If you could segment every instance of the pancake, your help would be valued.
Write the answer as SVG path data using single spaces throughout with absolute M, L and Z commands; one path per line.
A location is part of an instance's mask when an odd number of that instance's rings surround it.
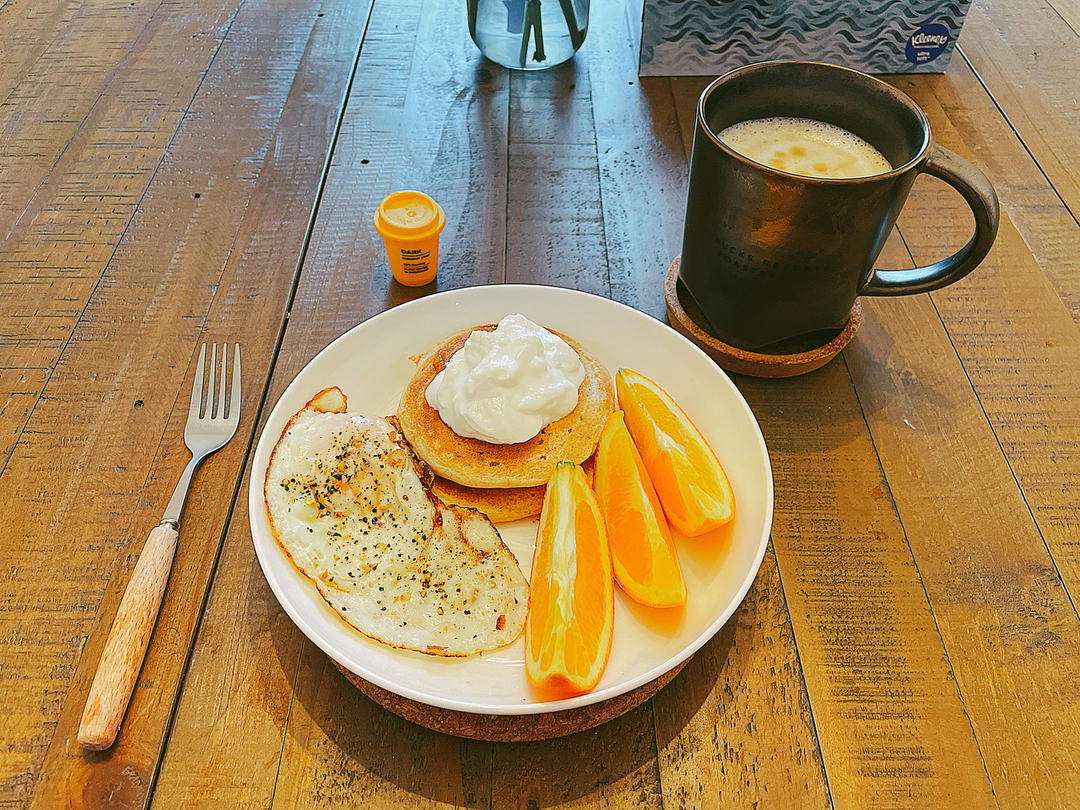
M 467 487 L 434 475 L 430 490 L 445 503 L 475 509 L 483 513 L 494 523 L 505 523 L 540 515 L 546 485 L 515 488 L 479 488 Z M 593 453 L 581 466 L 592 484 L 596 457 Z
M 495 523 L 504 523 L 539 515 L 542 505 L 545 489 L 544 485 L 529 487 L 507 488 L 477 488 L 464 486 L 436 475 L 431 488 L 433 493 L 440 499 L 448 504 L 477 509 Z
M 567 415 L 542 429 L 538 435 L 525 442 L 501 445 L 460 436 L 443 422 L 438 412 L 426 400 L 426 388 L 455 353 L 463 347 L 470 334 L 475 330 L 493 331 L 496 324 L 489 324 L 462 331 L 450 337 L 421 360 L 416 371 L 403 392 L 397 414 L 403 432 L 412 449 L 437 475 L 463 486 L 477 488 L 519 488 L 545 485 L 556 464 L 563 459 L 580 463 L 593 454 L 607 416 L 616 408 L 612 379 L 606 368 L 593 358 L 574 340 L 556 332 L 579 356 L 585 370 L 585 377 L 578 390 L 578 405 Z

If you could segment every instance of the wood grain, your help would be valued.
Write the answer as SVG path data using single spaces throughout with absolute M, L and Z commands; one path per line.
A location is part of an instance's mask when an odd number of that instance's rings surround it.
M 152 797 L 154 807 L 205 807 L 211 800 L 229 808 L 267 807 L 271 802 L 303 637 L 277 603 L 255 560 L 248 525 L 246 497 L 241 497 L 232 513 L 212 589 L 198 635 Z M 241 492 L 246 492 L 249 470 L 242 480 Z
M 114 2 L 76 4 L 70 3 L 9 3 L 0 7 L 6 46 L 0 49 L 0 132 L 4 133 L 0 171 L 0 302 L 0 365 L 11 370 L 0 378 L 0 397 L 17 399 L 23 406 L 3 409 L 0 421 L 0 465 L 4 465 L 42 388 L 29 395 L 22 379 L 47 379 L 161 157 L 162 146 L 171 136 L 201 77 L 193 70 L 172 81 L 164 69 L 148 74 L 147 48 L 171 62 L 206 66 L 219 43 L 234 5 L 208 5 L 178 19 L 145 2 L 136 6 Z
M 594 19 L 601 21 L 590 29 L 586 44 L 577 60 L 587 62 L 593 98 L 592 113 L 599 175 L 603 230 L 611 298 L 627 304 L 663 321 L 665 315 L 663 276 L 672 258 L 680 252 L 686 187 L 686 154 L 668 79 L 637 78 L 637 36 L 633 5 L 611 0 L 600 0 L 591 6 Z
M 155 770 L 175 693 L 218 548 L 229 502 L 220 493 L 233 491 L 246 442 L 235 440 L 201 468 L 188 503 L 174 586 L 169 589 L 120 740 L 107 755 L 84 755 L 72 743 L 83 699 L 139 545 L 131 539 L 156 523 L 187 455 L 182 439 L 194 347 L 203 328 L 242 343 L 254 380 L 265 374 L 276 341 L 265 325 L 280 317 L 344 91 L 354 52 L 356 23 L 339 9 L 331 26 L 305 3 L 250 4 L 236 20 L 134 221 L 116 252 L 13 456 L 0 487 L 22 505 L 4 514 L 4 553 L 14 575 L 5 580 L 4 598 L 18 613 L 40 617 L 32 633 L 4 628 L 3 662 L 20 661 L 17 680 L 5 665 L 5 691 L 20 709 L 5 715 L 3 737 L 18 741 L 20 756 L 3 759 L 3 793 L 25 807 L 36 784 L 37 806 L 97 806 L 109 795 L 114 806 L 142 805 Z M 239 436 L 250 435 L 256 391 L 247 390 Z M 71 538 L 57 554 L 55 536 Z
M 272 405 L 298 370 L 317 352 L 346 329 L 392 305 L 440 289 L 500 279 L 505 235 L 506 76 L 499 69 L 482 63 L 461 23 L 464 39 L 440 34 L 459 8 L 450 1 L 374 6 L 308 252 L 266 402 Z M 269 591 L 253 553 L 243 505 L 231 524 L 154 798 L 158 807 L 200 805 L 216 795 L 215 786 L 225 785 L 231 806 L 315 806 L 371 802 L 375 807 L 441 801 L 485 806 L 490 797 L 490 745 L 478 742 L 461 747 L 441 735 L 419 729 L 371 703 L 334 670 L 322 653 L 303 639 Z M 435 284 L 415 291 L 392 283 L 382 242 L 371 226 L 370 214 L 385 194 L 406 186 L 428 191 L 446 210 L 448 221 L 441 237 L 439 273 Z M 416 750 L 428 757 L 433 777 L 414 763 Z M 417 65 L 415 72 L 387 68 L 400 60 Z M 419 41 L 439 44 L 430 52 L 416 49 Z M 207 728 L 214 736 L 216 746 L 206 746 Z M 243 736 L 229 736 L 236 727 L 246 728 Z
M 490 807 L 491 743 L 456 738 L 423 729 L 383 709 L 353 687 L 318 649 L 306 643 L 296 680 L 292 710 L 274 797 L 274 807 L 348 808 L 361 807 L 385 808 Z
M 816 733 L 773 551 L 771 547 L 743 604 L 715 638 L 701 649 L 675 681 L 652 700 L 666 808 L 743 806 L 821 808 L 832 806 Z
M 1080 322 L 1080 238 L 1076 218 L 1049 184 L 1041 167 L 1017 141 L 1015 132 L 1001 116 L 994 101 L 986 92 L 980 79 L 962 59 L 951 63 L 947 77 L 930 77 L 919 83 L 908 77 L 892 79 L 893 84 L 909 94 L 939 121 L 945 122 L 992 182 L 1013 225 L 1023 238 L 1027 249 L 1075 321 Z M 936 198 L 951 206 L 952 195 L 945 194 Z M 935 183 L 924 181 L 919 187 L 936 187 Z
M 1080 625 L 1012 474 L 930 299 L 925 295 L 902 299 L 867 301 L 866 328 L 845 354 L 894 500 L 922 578 L 1000 807 L 1066 807 L 1076 795 L 1080 706 Z M 898 247 L 892 261 L 906 258 Z
M 845 366 L 835 363 L 801 379 L 740 384 L 760 421 L 773 454 L 778 496 L 773 541 L 833 800 L 840 807 L 918 806 L 923 807 L 994 807 L 993 793 L 914 561 L 893 506 Z
M 567 806 L 577 808 L 659 808 L 664 806 L 649 704 L 646 704 L 602 726 L 548 742 L 506 743 L 495 746 L 492 774 L 492 807 L 526 810 L 535 807 Z
M 99 751 L 110 747 L 115 740 L 128 705 L 158 613 L 174 557 L 178 533 L 172 524 L 161 524 L 151 531 L 143 547 L 112 624 L 88 694 L 77 734 L 78 743 L 91 750 Z
M 81 5 L 77 0 L 50 0 L 44 3 L 37 0 L 12 0 L 0 7 L 0 98 L 9 101 L 13 90 L 23 79 L 60 32 L 68 27 Z
M 0 69 L 0 96 L 7 102 L 0 107 L 0 126 L 8 139 L 5 150 L 18 161 L 5 161 L 0 177 L 0 233 L 8 234 L 24 212 L 28 202 L 41 192 L 41 183 L 49 174 L 59 178 L 57 161 L 67 152 L 75 135 L 112 115 L 114 126 L 122 109 L 114 105 L 121 85 L 137 73 L 137 66 L 127 63 L 140 44 L 168 48 L 175 57 L 199 59 L 202 52 L 204 65 L 219 41 L 216 36 L 197 43 L 190 37 L 159 40 L 170 20 L 169 14 L 158 14 L 158 4 L 144 2 L 134 6 L 114 0 L 82 3 L 6 4 L 1 11 L 8 36 Z M 172 86 L 155 88 L 149 83 L 127 88 L 125 101 L 129 104 L 142 96 L 142 109 L 128 111 L 133 128 L 127 137 L 135 137 L 154 101 L 174 92 L 181 108 L 189 101 L 198 77 L 188 75 Z M 163 120 L 159 110 L 153 119 L 164 125 L 166 135 L 171 133 L 177 121 L 175 114 Z M 151 142 L 153 128 L 147 127 L 142 137 Z M 115 155 L 112 159 L 131 160 L 135 155 Z M 99 154 L 91 159 L 101 162 L 108 157 Z M 96 110 L 95 121 L 87 120 L 92 110 Z
M 929 296 L 868 303 L 864 328 L 840 360 L 790 382 L 737 380 L 763 425 L 776 471 L 777 509 L 772 550 L 737 616 L 657 698 L 613 723 L 564 740 L 514 745 L 463 742 L 410 725 L 360 696 L 285 617 L 257 567 L 247 530 L 245 462 L 258 424 L 294 373 L 319 349 L 355 322 L 433 290 L 513 279 L 596 291 L 663 318 L 662 273 L 681 242 L 686 137 L 703 80 L 636 79 L 634 13 L 614 0 L 594 0 L 590 34 L 572 63 L 540 75 L 509 74 L 478 57 L 457 0 L 378 0 L 370 23 L 302 271 L 297 266 L 370 4 L 289 0 L 11 0 L 0 4 L 0 511 L 0 682 L 7 710 L 0 718 L 0 807 L 202 806 L 645 807 L 1073 807 L 1080 793 L 1080 616 L 1080 451 L 1080 186 L 1075 89 L 1080 8 L 1075 0 L 976 0 L 946 75 L 890 78 L 928 111 L 937 139 L 986 168 L 1004 203 L 1001 236 L 988 261 L 964 282 Z M 198 474 L 171 583 L 122 732 L 111 753 L 85 754 L 74 731 L 104 640 L 145 533 L 156 521 L 186 457 L 181 440 L 193 351 L 203 332 L 242 342 L 251 371 L 240 435 Z M 437 283 L 416 291 L 393 284 L 369 214 L 385 193 L 404 186 L 428 191 L 448 210 Z M 953 192 L 921 180 L 882 261 L 903 267 L 936 259 L 967 237 L 971 221 Z
M 285 806 L 355 802 L 358 796 L 376 806 L 394 806 L 402 802 L 469 804 L 471 786 L 483 785 L 487 792 L 475 794 L 477 803 L 501 807 L 574 800 L 589 806 L 615 801 L 621 796 L 638 795 L 642 784 L 651 785 L 650 794 L 659 798 L 652 730 L 648 715 L 639 711 L 587 734 L 591 746 L 607 752 L 598 768 L 618 775 L 615 786 L 598 788 L 592 775 L 568 780 L 582 748 L 564 740 L 533 744 L 508 744 L 490 748 L 461 747 L 460 742 L 427 754 L 430 734 L 409 727 L 403 732 L 401 722 L 377 709 L 373 724 L 362 715 L 355 722 L 362 735 L 355 737 L 339 717 L 356 717 L 357 695 L 335 675 L 334 686 L 316 699 L 304 700 L 327 669 L 321 655 L 305 652 L 297 689 L 301 704 L 294 706 L 275 801 Z M 544 170 L 539 160 L 511 163 L 506 206 L 509 222 L 505 227 L 509 278 L 514 261 L 529 270 L 516 278 L 545 278 L 548 273 L 585 286 L 604 285 L 604 276 L 587 275 L 578 265 L 562 265 L 559 259 L 595 250 L 598 216 L 582 220 L 572 203 L 599 196 L 594 144 L 572 143 L 591 129 L 586 118 L 567 136 L 574 155 L 593 155 L 592 171 L 560 173 Z M 508 87 L 511 116 L 510 148 L 534 155 L 554 155 L 565 133 L 547 123 L 548 119 L 574 120 L 575 108 L 588 103 L 588 87 L 579 71 L 570 83 L 567 74 L 551 73 L 544 82 L 529 81 L 515 107 L 516 75 Z M 350 741 L 375 737 L 387 740 L 384 750 L 370 750 Z M 379 18 L 373 18 L 368 38 L 393 45 L 391 36 L 379 33 Z M 424 754 L 426 768 L 405 770 L 393 763 L 407 763 Z M 552 83 L 568 89 L 574 83 L 574 95 L 553 97 Z M 338 179 L 357 181 L 347 175 L 337 179 L 332 172 L 326 193 L 328 201 Z M 519 776 L 526 765 L 536 777 L 523 783 Z M 347 778 L 353 793 L 343 796 L 342 786 Z M 374 113 L 367 104 L 356 109 L 369 116 Z M 513 116 L 517 110 L 526 110 L 519 122 Z M 398 17 L 398 28 L 412 32 Z
M 813 373 L 788 380 L 737 379 L 762 427 L 774 469 L 776 492 L 773 544 L 833 803 L 845 807 L 902 806 L 992 806 L 992 790 L 906 540 L 877 461 L 872 442 L 844 365 L 836 361 Z M 672 82 L 685 142 L 689 143 L 701 81 L 679 80 Z
M 593 112 L 611 86 L 612 76 L 592 77 L 592 66 L 603 59 L 606 43 L 604 34 L 588 39 L 574 61 L 538 74 L 511 73 L 507 233 L 507 281 L 529 280 L 611 296 L 598 152 L 600 143 Z M 596 729 L 544 743 L 511 743 L 495 746 L 492 767 L 492 806 L 528 808 L 546 806 L 601 807 L 661 807 L 663 799 L 651 711 L 648 704 Z
M 1075 608 L 1080 592 L 1080 490 L 1080 331 L 1054 286 L 1080 295 L 1080 278 L 1058 278 L 1056 285 L 1034 256 L 1011 218 L 1012 189 L 1003 192 L 1004 212 L 997 242 L 988 260 L 965 281 L 934 295 L 934 301 L 984 411 Z M 926 182 L 904 210 L 899 224 L 911 253 L 921 264 L 941 254 L 941 244 L 958 244 L 970 234 L 970 220 L 956 214 L 956 199 L 938 184 Z M 975 160 L 989 150 L 976 132 L 965 128 L 963 136 L 952 124 L 952 117 L 930 94 L 918 93 L 917 98 L 931 118 L 937 140 Z M 1065 218 L 1061 231 L 1063 238 L 1080 249 L 1080 225 Z M 1023 151 L 1016 147 L 1011 157 L 1004 151 L 998 160 L 1031 167 Z M 1057 213 L 1065 213 L 1058 202 Z
M 1077 794 L 1078 684 L 1080 677 L 1080 628 L 1070 593 L 1076 582 L 1075 513 L 1056 498 L 1076 475 L 1074 415 L 1077 373 L 1075 325 L 1010 221 L 1009 208 L 1026 200 L 1010 182 L 1002 192 L 1005 214 L 997 245 L 986 262 L 968 279 L 933 296 L 873 304 L 877 348 L 848 352 L 860 397 L 971 718 L 1000 805 L 1014 807 L 1068 807 Z M 923 264 L 967 237 L 971 222 L 960 202 L 934 183 L 919 184 L 899 224 L 914 258 Z M 939 140 L 1015 172 L 1031 163 L 1019 143 L 1010 157 L 1000 140 L 992 149 L 965 120 L 963 141 L 937 98 L 945 93 L 939 83 L 936 94 L 918 94 Z M 1039 509 L 1053 501 L 1055 520 Z
M 1055 4 L 1033 0 L 982 0 L 972 5 L 965 21 L 961 40 L 962 54 L 970 63 L 1026 146 L 1035 157 L 1050 183 L 1071 211 L 1073 218 L 1080 219 L 1080 161 L 1076 153 L 1076 133 L 1080 125 L 1080 112 L 1075 93 L 1075 75 L 1080 66 L 1080 16 L 1074 4 L 1067 2 Z
M 588 59 L 574 59 L 554 68 L 534 73 L 509 72 L 510 94 L 508 160 L 506 281 L 543 283 L 607 296 L 610 289 L 604 239 L 604 229 Z
M 9 95 L 9 103 L 0 108 L 0 125 L 13 158 L 0 173 L 0 232 L 6 237 L 0 247 L 0 365 L 16 368 L 53 367 L 57 361 L 148 185 L 235 13 L 237 0 L 208 0 L 185 8 L 106 0 L 82 6 Z
M 0 439 L 0 466 L 4 465 L 14 448 L 16 440 L 48 379 L 50 369 L 43 367 L 37 368 L 0 368 L 0 397 L 2 401 L 0 408 Z
M 652 701 L 665 807 L 697 807 L 742 805 L 824 807 L 830 802 L 805 688 L 773 554 L 769 553 L 745 602 L 718 637 L 697 654 L 682 674 Z M 594 104 L 608 261 L 611 272 L 612 296 L 662 318 L 663 273 L 681 245 L 690 136 L 681 124 L 670 79 L 637 79 L 633 26 L 595 26 L 587 49 L 594 96 L 604 103 Z M 618 3 L 603 2 L 593 5 L 600 19 L 618 19 Z M 682 97 L 697 97 L 703 80 L 679 81 L 689 90 Z

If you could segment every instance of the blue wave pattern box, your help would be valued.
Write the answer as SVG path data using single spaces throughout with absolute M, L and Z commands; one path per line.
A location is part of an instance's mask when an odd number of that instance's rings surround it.
M 943 73 L 954 47 L 971 0 L 644 0 L 639 74 L 644 75 L 714 75 L 739 66 L 772 59 L 792 59 L 830 62 L 872 73 Z

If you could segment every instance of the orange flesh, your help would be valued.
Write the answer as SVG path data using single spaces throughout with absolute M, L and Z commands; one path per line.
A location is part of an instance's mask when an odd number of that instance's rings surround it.
M 581 468 L 571 462 L 560 462 L 548 483 L 534 554 L 530 587 L 530 607 L 526 625 L 526 673 L 531 683 L 544 688 L 576 693 L 588 691 L 598 683 L 610 653 L 614 613 L 612 568 L 605 529 L 596 499 Z
M 702 434 L 670 396 L 654 382 L 633 371 L 621 368 L 615 377 L 619 403 L 624 412 L 627 426 L 669 521 L 674 528 L 686 535 L 699 535 L 723 525 L 732 519 L 735 509 L 734 495 L 724 470 Z
M 595 487 L 607 530 L 616 580 L 626 593 L 638 602 L 655 607 L 671 607 L 686 604 L 686 589 L 675 547 L 658 497 L 624 422 L 622 412 L 614 412 L 605 426 L 597 453 Z

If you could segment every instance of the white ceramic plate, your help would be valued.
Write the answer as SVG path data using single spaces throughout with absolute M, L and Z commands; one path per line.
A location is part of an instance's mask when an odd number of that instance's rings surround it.
M 758 424 L 738 390 L 703 352 L 665 325 L 629 307 L 592 295 L 559 288 L 518 285 L 500 285 L 463 289 L 432 295 L 387 311 L 351 329 L 318 354 L 293 380 L 274 408 L 257 445 L 249 494 L 250 527 L 259 563 L 280 604 L 306 636 L 331 657 L 367 681 L 412 700 L 457 711 L 499 714 L 528 714 L 564 710 L 609 699 L 652 681 L 690 656 L 719 630 L 743 599 L 762 561 L 772 521 L 773 483 L 767 452 Z M 288 418 L 321 389 L 337 385 L 346 393 L 349 409 L 374 416 L 394 414 L 400 393 L 416 367 L 409 357 L 422 355 L 451 334 L 516 312 L 574 338 L 613 372 L 623 366 L 639 371 L 664 386 L 705 434 L 727 471 L 735 492 L 737 511 L 732 525 L 700 538 L 675 537 L 689 593 L 686 609 L 664 611 L 638 606 L 616 589 L 614 640 L 609 663 L 599 684 L 591 693 L 560 700 L 545 699 L 527 684 L 523 638 L 504 648 L 468 659 L 447 659 L 391 649 L 349 628 L 321 599 L 313 585 L 292 566 L 269 533 L 261 489 L 270 454 Z M 536 519 L 500 525 L 501 535 L 529 576 Z

